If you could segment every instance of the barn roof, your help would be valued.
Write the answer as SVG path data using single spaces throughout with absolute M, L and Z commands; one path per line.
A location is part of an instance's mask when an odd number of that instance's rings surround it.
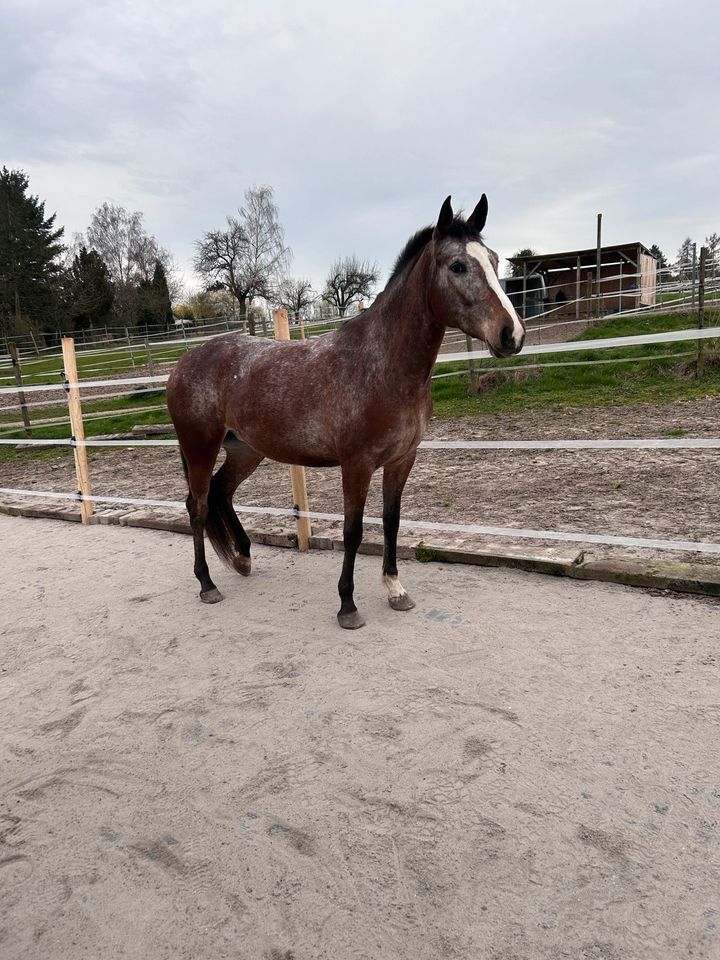
M 597 263 L 597 247 L 585 249 L 553 253 L 511 257 L 507 258 L 513 265 L 522 266 L 526 264 L 551 270 L 566 269 L 575 269 L 579 257 L 581 268 L 594 267 Z M 601 247 L 601 264 L 609 264 L 632 261 L 640 254 L 652 255 L 649 249 L 643 244 L 639 242 Z

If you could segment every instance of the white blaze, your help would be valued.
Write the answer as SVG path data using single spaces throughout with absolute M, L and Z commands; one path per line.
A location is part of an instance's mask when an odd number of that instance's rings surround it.
M 500 284 L 487 250 L 480 242 L 472 241 L 466 245 L 466 252 L 479 262 L 484 273 L 489 286 L 497 296 L 513 323 L 513 338 L 517 348 L 520 344 L 524 333 L 522 325 L 512 304 Z

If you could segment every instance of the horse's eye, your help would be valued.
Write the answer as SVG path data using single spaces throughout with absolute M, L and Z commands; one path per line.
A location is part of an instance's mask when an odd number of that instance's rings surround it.
M 450 269 L 457 274 L 461 274 L 467 272 L 465 264 L 460 261 L 455 261 L 450 265 Z

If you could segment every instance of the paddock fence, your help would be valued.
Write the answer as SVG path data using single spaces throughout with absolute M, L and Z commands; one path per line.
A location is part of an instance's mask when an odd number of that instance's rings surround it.
M 1 487 L 0 492 L 6 503 L 25 499 L 77 503 L 86 523 L 96 506 L 135 506 L 183 511 L 186 507 L 182 501 L 110 496 L 91 492 L 86 453 L 88 448 L 136 447 L 177 447 L 177 440 L 168 437 L 151 439 L 84 437 L 81 399 L 83 395 L 93 397 L 99 388 L 114 388 L 120 396 L 130 387 L 154 392 L 162 389 L 167 380 L 167 374 L 123 378 L 80 379 L 72 372 L 75 355 L 73 338 L 65 338 L 67 376 L 63 381 L 25 385 L 23 391 L 29 395 L 58 392 L 66 394 L 71 431 L 69 436 L 48 439 L 0 437 L 0 444 L 19 446 L 25 449 L 49 447 L 72 447 L 75 456 L 77 484 L 75 492 Z M 428 532 L 496 538 L 606 545 L 713 555 L 720 555 L 720 543 L 680 539 L 658 539 L 570 530 L 549 530 L 417 519 L 402 519 L 401 528 L 422 534 Z M 431 440 L 420 443 L 420 452 L 427 450 L 507 451 L 594 450 L 694 450 L 711 451 L 720 449 L 720 438 L 650 439 L 525 440 Z M 530 345 L 524 349 L 525 354 L 541 356 L 575 351 L 602 350 L 641 345 L 685 342 L 698 344 L 720 337 L 720 326 L 667 331 L 645 335 Z M 310 521 L 343 522 L 343 515 L 312 511 L 307 502 L 307 492 L 298 490 L 293 480 L 292 502 L 276 507 L 237 505 L 236 509 L 240 514 L 270 516 L 296 522 L 301 543 L 300 529 L 308 530 Z M 491 355 L 486 349 L 439 354 L 437 361 L 439 365 L 461 361 L 489 359 Z M 1 386 L 0 397 L 18 396 L 18 387 Z M 369 525 L 383 525 L 380 517 L 366 516 L 363 521 Z M 276 330 L 281 319 L 275 316 Z

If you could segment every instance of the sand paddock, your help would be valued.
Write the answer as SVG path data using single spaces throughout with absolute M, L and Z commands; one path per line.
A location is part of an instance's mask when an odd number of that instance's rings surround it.
M 189 538 L 165 533 L 0 516 L 4 592 L 0 625 L 0 956 L 5 960 L 264 958 L 268 960 L 585 958 L 618 960 L 720 957 L 720 786 L 719 603 L 499 570 L 405 563 L 400 573 L 418 608 L 406 614 L 391 611 L 384 599 L 378 558 L 359 556 L 356 597 L 369 625 L 351 634 L 334 623 L 339 555 L 255 548 L 255 573 L 246 581 L 212 564 L 227 601 L 209 609 L 197 601 Z

